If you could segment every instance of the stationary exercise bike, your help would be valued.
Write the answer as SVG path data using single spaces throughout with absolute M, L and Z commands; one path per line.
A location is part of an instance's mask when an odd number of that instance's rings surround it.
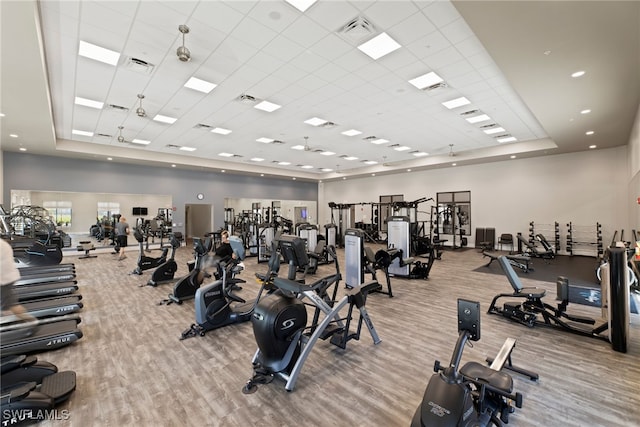
M 178 280 L 174 285 L 173 292 L 169 294 L 168 299 L 163 300 L 158 304 L 170 304 L 174 302 L 180 304 L 185 300 L 193 298 L 198 288 L 199 288 L 207 274 L 203 269 L 203 265 L 205 257 L 212 247 L 212 240 L 211 236 L 207 236 L 204 242 L 199 238 L 193 237 L 195 260 L 189 263 L 189 273 Z
M 169 241 L 171 246 L 172 250 L 170 258 L 166 260 L 166 262 L 157 267 L 154 271 L 151 278 L 147 283 L 147 285 L 155 287 L 160 283 L 167 282 L 173 280 L 178 267 L 175 258 L 176 249 L 180 246 L 180 242 L 174 234 L 171 234 Z
M 160 256 L 156 258 L 147 256 L 144 253 L 144 249 L 143 245 L 144 241 L 144 236 L 138 227 L 134 231 L 134 238 L 138 241 L 139 245 L 139 254 L 137 262 L 137 266 L 135 270 L 133 270 L 131 274 L 141 275 L 143 271 L 154 268 L 156 268 L 163 264 L 167 261 L 167 257 L 169 246 L 162 247 L 162 252 Z
M 480 307 L 478 302 L 458 299 L 458 327 L 459 335 L 449 366 L 441 367 L 439 360 L 435 361 L 433 374 L 428 384 L 421 403 L 418 407 L 411 422 L 412 427 L 452 426 L 479 427 L 491 425 L 501 426 L 508 423 L 509 414 L 515 411 L 514 406 L 521 409 L 523 398 L 520 392 L 513 393 L 513 380 L 510 375 L 502 371 L 503 367 L 528 376 L 533 380 L 537 380 L 539 375 L 511 366 L 511 353 L 515 345 L 516 340 L 508 337 L 495 360 L 489 359 L 492 363 L 488 366 L 475 362 L 468 362 L 459 369 L 463 351 L 468 340 L 475 341 L 480 340 Z M 505 367 L 506 361 L 510 364 Z
M 248 303 L 243 299 L 233 294 L 234 285 L 244 281 L 234 277 L 245 268 L 242 263 L 245 253 L 244 246 L 241 240 L 230 239 L 230 243 L 237 257 L 225 261 L 214 258 L 206 262 L 207 266 L 215 267 L 219 272 L 219 278 L 212 283 L 201 287 L 195 293 L 195 311 L 196 323 L 191 325 L 189 329 L 182 331 L 181 340 L 199 335 L 204 336 L 208 331 L 232 324 L 244 322 L 250 320 L 255 306 L 259 300 L 265 286 L 264 282 L 255 301 Z M 280 257 L 276 252 L 275 256 Z M 231 304 L 235 302 L 240 304 Z

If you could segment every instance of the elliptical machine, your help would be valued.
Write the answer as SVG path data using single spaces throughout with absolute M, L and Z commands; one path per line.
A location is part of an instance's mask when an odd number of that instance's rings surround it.
M 162 249 L 162 252 L 160 256 L 156 258 L 151 257 L 144 255 L 144 249 L 143 245 L 144 241 L 144 236 L 139 228 L 134 228 L 134 238 L 138 241 L 139 245 L 139 254 L 136 269 L 130 273 L 133 274 L 141 275 L 143 271 L 154 268 L 156 268 L 163 264 L 167 261 L 167 256 L 169 247 L 165 245 Z
M 228 240 L 237 256 L 225 262 L 217 258 L 212 265 L 221 271 L 219 279 L 210 284 L 199 288 L 195 295 L 195 311 L 196 323 L 191 325 L 189 329 L 182 332 L 181 340 L 199 335 L 204 336 L 207 331 L 215 329 L 231 324 L 244 322 L 249 320 L 265 286 L 264 282 L 255 301 L 249 303 L 232 293 L 235 284 L 245 281 L 236 279 L 235 275 L 244 269 L 242 262 L 245 252 L 243 242 L 239 239 Z M 241 303 L 232 306 L 232 302 Z
M 212 247 L 212 240 L 211 236 L 207 236 L 204 242 L 199 238 L 193 237 L 195 260 L 188 264 L 190 272 L 178 280 L 174 285 L 173 292 L 168 295 L 168 299 L 162 300 L 159 304 L 170 304 L 174 302 L 180 304 L 185 300 L 193 298 L 197 290 L 200 286 L 207 275 L 203 269 L 204 258 Z
M 510 375 L 502 371 L 505 363 L 510 362 L 505 368 L 528 376 L 533 380 L 537 380 L 539 375 L 511 366 L 511 353 L 517 340 L 508 337 L 495 359 L 486 359 L 492 366 L 486 366 L 476 362 L 468 362 L 459 369 L 463 351 L 468 340 L 475 341 L 480 340 L 480 303 L 458 298 L 458 339 L 448 367 L 442 367 L 437 359 L 434 365 L 434 374 L 429 381 L 422 401 L 415 413 L 411 423 L 411 427 L 451 426 L 480 427 L 491 425 L 501 426 L 508 423 L 508 416 L 516 409 L 511 405 L 514 401 L 517 408 L 522 408 L 523 395 L 519 392 L 513 393 L 513 381 Z
M 278 290 L 262 298 L 256 306 L 251 320 L 258 348 L 253 359 L 253 376 L 245 385 L 241 391 L 245 394 L 255 393 L 258 384 L 269 384 L 276 376 L 286 381 L 285 387 L 286 391 L 292 391 L 305 362 L 318 339 L 326 340 L 330 338 L 331 343 L 345 350 L 348 340 L 359 340 L 363 322 L 367 327 L 375 345 L 381 342 L 365 307 L 367 293 L 380 287 L 377 281 L 353 286 L 340 301 L 334 298 L 341 276 L 335 251 L 332 246 L 328 248 L 335 262 L 336 274 L 325 277 L 309 285 L 294 281 L 297 267 L 308 263 L 304 241 L 296 236 L 283 235 L 280 241 L 280 250 L 285 261 L 289 263 L 289 273 L 288 278 L 275 277 L 273 281 Z M 354 306 L 360 313 L 356 332 L 351 333 L 349 329 Z M 303 298 L 309 299 L 311 306 L 315 308 L 312 322 L 307 326 L 307 312 Z M 347 316 L 340 316 L 340 310 L 349 305 Z M 329 297 L 327 289 L 334 285 L 333 297 Z
M 151 278 L 147 283 L 147 285 L 155 287 L 160 283 L 167 282 L 173 280 L 178 267 L 175 258 L 176 249 L 180 246 L 180 240 L 172 233 L 169 240 L 172 250 L 170 258 L 166 260 L 166 262 L 157 267 L 154 271 Z

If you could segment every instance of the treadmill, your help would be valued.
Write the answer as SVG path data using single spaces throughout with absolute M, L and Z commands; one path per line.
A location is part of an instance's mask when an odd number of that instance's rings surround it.
M 75 272 L 64 272 L 62 273 L 50 273 L 36 274 L 24 276 L 14 282 L 14 286 L 19 286 L 37 284 L 60 282 L 73 281 L 75 280 L 76 276 Z
M 75 314 L 61 317 L 40 320 L 37 325 L 29 324 L 23 325 L 9 326 L 0 330 L 0 354 L 4 356 L 53 350 L 59 348 L 69 345 L 80 339 L 83 335 L 78 325 L 81 321 L 79 315 Z
M 66 264 L 62 264 L 47 266 L 39 266 L 41 267 L 34 266 L 28 267 L 26 266 L 22 267 L 18 264 L 17 266 L 20 273 L 21 277 L 29 276 L 35 274 L 39 274 L 50 273 L 55 274 L 60 273 L 75 272 L 75 263 L 66 263 Z
M 72 281 L 70 282 L 66 282 L 50 283 L 18 286 L 14 286 L 14 294 L 16 299 L 21 303 L 40 298 L 45 298 L 58 297 L 75 293 L 78 289 L 77 281 Z
M 67 315 L 78 312 L 83 308 L 82 297 L 79 293 L 76 295 L 71 295 L 58 298 L 50 298 L 38 299 L 21 303 L 28 314 L 36 318 L 43 318 Z M 0 325 L 2 325 L 19 321 L 18 317 L 14 315 L 10 315 L 4 316 L 0 319 Z

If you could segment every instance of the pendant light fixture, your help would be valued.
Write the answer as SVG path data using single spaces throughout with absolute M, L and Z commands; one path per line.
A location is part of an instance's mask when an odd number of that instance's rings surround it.
M 191 60 L 191 55 L 189 49 L 185 47 L 185 34 L 188 34 L 190 30 L 188 26 L 183 24 L 184 25 L 179 25 L 178 29 L 182 34 L 182 45 L 177 50 L 177 55 L 180 61 L 187 62 Z

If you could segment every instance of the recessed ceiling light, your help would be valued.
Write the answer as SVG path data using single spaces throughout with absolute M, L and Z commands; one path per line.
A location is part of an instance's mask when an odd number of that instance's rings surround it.
M 379 138 L 381 139 L 372 140 L 371 143 L 376 145 L 383 144 L 388 142 L 390 141 L 385 139 Z
M 376 174 L 374 173 L 372 173 L 371 176 L 375 177 Z
M 305 146 L 301 145 L 294 145 L 296 146 L 292 146 L 291 149 L 298 150 L 304 150 L 305 148 Z
M 262 173 L 259 175 L 262 177 L 264 177 L 264 174 Z
M 584 133 L 587 135 L 592 135 L 596 132 L 592 131 L 588 131 Z
M 407 169 L 407 172 L 411 172 L 413 170 L 411 169 Z
M 104 104 L 105 103 L 101 102 L 84 98 L 80 97 L 75 97 L 75 104 L 89 107 L 97 109 L 102 109 Z
M 232 133 L 232 131 L 224 128 L 215 127 L 217 128 L 212 129 L 211 132 L 223 135 L 227 135 L 231 133 Z
M 115 66 L 118 62 L 120 55 L 120 53 L 89 43 L 80 40 L 78 54 L 84 57 L 95 60 Z
M 344 177 L 341 179 L 345 180 L 348 178 Z
M 426 152 L 416 152 L 411 154 L 415 155 L 413 156 L 419 157 L 426 156 L 430 154 Z
M 187 146 L 183 146 L 179 148 L 179 150 L 191 152 L 196 150 L 196 148 Z
M 321 154 L 325 156 L 329 156 L 337 154 L 335 152 L 327 151 L 323 151 Z
M 457 166 L 457 163 L 452 163 L 451 166 Z
M 571 77 L 576 78 L 583 76 L 586 72 L 582 70 L 578 71 L 577 71 L 571 74 Z
M 226 173 L 226 170 L 222 169 L 221 172 L 222 173 Z
M 9 134 L 10 137 L 14 138 L 18 138 L 18 135 L 16 134 Z M 87 136 L 91 136 L 94 134 L 90 133 L 92 134 Z
M 224 157 L 233 157 L 233 154 L 231 153 L 221 152 L 223 153 L 219 153 L 218 155 Z
M 158 114 L 152 119 L 155 121 L 161 122 L 163 123 L 172 124 L 176 122 L 177 120 L 177 118 L 175 118 Z
M 213 83 L 193 77 L 192 77 L 185 83 L 184 87 L 196 90 L 207 94 L 213 90 L 217 85 Z
M 151 143 L 152 142 L 148 140 L 134 139 L 131 142 L 136 144 L 147 145 Z
M 349 129 L 351 130 L 348 130 L 340 133 L 347 136 L 355 136 L 361 134 L 362 134 L 362 132 L 354 129 Z
M 391 38 L 387 33 L 383 32 L 370 40 L 358 46 L 358 49 L 365 53 L 373 59 L 376 60 L 400 48 L 401 45 Z
M 592 111 L 589 109 L 585 109 L 580 112 L 582 114 L 588 114 Z
M 305 12 L 310 6 L 314 4 L 317 0 L 284 0 L 288 3 L 297 9 L 302 12 Z
M 304 165 L 300 167 L 303 169 L 313 169 L 313 166 L 311 165 Z
M 92 132 L 79 130 L 73 129 L 72 132 L 72 134 L 82 136 L 86 136 L 91 137 L 95 134 Z
M 107 160 L 111 161 L 114 159 L 112 157 L 108 157 Z
M 368 165 L 373 165 L 378 163 L 377 161 L 369 160 L 363 162 Z
M 470 104 L 471 102 L 465 97 L 460 97 L 449 101 L 443 102 L 442 105 L 449 109 L 453 109 L 461 106 Z
M 270 143 L 274 141 L 274 139 L 263 137 L 256 139 L 257 142 L 266 143 Z
M 517 138 L 510 136 L 511 137 L 499 138 L 496 140 L 500 143 L 504 143 L 517 141 Z
M 174 168 L 176 167 L 176 164 L 172 164 L 171 167 Z
M 516 155 L 512 155 L 511 154 L 510 159 L 515 159 L 516 157 Z
M 5 117 L 5 114 L 4 113 L 0 113 L 0 117 Z
M 343 160 L 354 161 L 352 160 L 357 160 L 358 158 L 359 157 L 352 156 L 348 156 L 343 158 L 345 159 Z
M 490 118 L 489 116 L 485 114 L 483 114 L 476 116 L 465 119 L 472 124 L 484 121 L 490 120 Z
M 250 160 L 256 162 L 260 162 L 264 161 L 264 158 L 254 157 L 255 158 L 251 158 Z
M 402 152 L 402 151 L 406 151 L 410 149 L 410 147 L 406 146 L 397 146 L 399 147 L 394 147 L 394 150 Z
M 327 123 L 327 120 L 322 119 L 315 117 L 312 118 L 304 121 L 304 123 L 314 126 L 319 126 L 323 124 Z
M 27 149 L 23 147 L 21 147 L 20 146 L 19 151 L 23 151 L 23 152 L 27 151 Z
M 292 180 L 296 180 L 296 177 L 293 177 Z
M 505 129 L 501 127 L 494 127 L 496 128 L 491 128 L 483 131 L 488 135 L 494 134 L 496 133 L 505 132 Z
M 330 172 L 334 170 L 330 168 L 329 168 L 322 168 L 321 171 L 324 172 Z
M 281 161 L 283 162 L 278 162 L 278 165 L 287 166 L 291 164 L 292 163 L 285 161 Z
M 411 80 L 408 82 L 419 89 L 423 89 L 436 84 L 445 81 L 434 72 L 429 72 L 429 73 L 422 75 Z
M 589 149 L 594 149 L 598 147 L 595 145 L 591 145 L 590 144 Z
M 280 108 L 281 108 L 281 106 L 267 101 L 263 101 L 254 106 L 254 108 L 262 110 L 268 112 L 272 112 Z

